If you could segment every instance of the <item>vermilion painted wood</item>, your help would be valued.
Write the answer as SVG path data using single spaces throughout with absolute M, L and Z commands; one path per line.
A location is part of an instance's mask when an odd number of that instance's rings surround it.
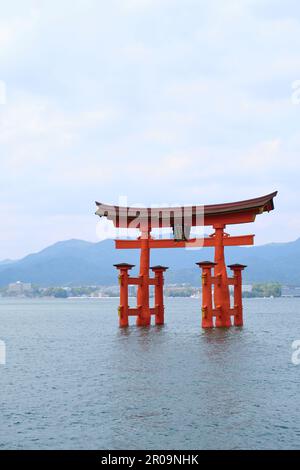
M 137 326 L 149 326 L 151 323 L 151 316 L 149 304 L 149 279 L 150 257 L 149 239 L 150 235 L 149 231 L 143 228 L 142 233 L 141 240 L 140 269 L 139 275 L 142 280 L 138 287 L 137 298 L 138 307 L 141 307 L 141 312 L 136 321 Z
M 226 225 L 253 222 L 258 214 L 274 209 L 273 198 L 277 195 L 277 191 L 266 196 L 239 202 L 205 206 L 196 206 L 172 208 L 161 208 L 154 211 L 150 208 L 128 208 L 97 203 L 97 215 L 106 217 L 113 222 L 116 227 L 132 227 L 140 229 L 141 235 L 138 240 L 116 240 L 115 244 L 117 249 L 140 249 L 140 269 L 138 277 L 129 277 L 128 272 L 133 266 L 125 263 L 115 265 L 120 272 L 120 305 L 119 309 L 120 327 L 128 326 L 128 316 L 133 315 L 137 316 L 137 326 L 149 326 L 151 322 L 151 316 L 155 314 L 156 324 L 163 324 L 164 320 L 163 291 L 163 273 L 167 268 L 160 266 L 152 267 L 154 278 L 149 277 L 150 248 L 215 247 L 214 263 L 208 262 L 198 263 L 202 270 L 202 285 L 203 289 L 202 304 L 202 327 L 207 328 L 213 327 L 213 317 L 216 318 L 215 327 L 231 327 L 231 316 L 234 316 L 234 326 L 242 326 L 243 322 L 242 297 L 242 271 L 246 266 L 237 264 L 228 266 L 233 272 L 233 277 L 228 277 L 225 263 L 224 246 L 253 245 L 255 235 L 228 236 L 225 232 Z M 189 226 L 211 225 L 214 229 L 213 235 L 208 238 L 184 240 L 158 239 L 152 239 L 150 233 L 152 228 L 163 227 L 176 227 L 178 221 L 186 226 L 186 220 L 182 221 L 180 217 L 186 210 L 190 213 Z M 138 285 L 137 308 L 128 308 L 128 285 Z M 149 285 L 155 285 L 155 308 L 149 308 Z M 234 285 L 234 307 L 230 306 L 229 285 Z
M 164 266 L 154 266 L 150 268 L 154 272 L 155 276 L 155 291 L 154 296 L 156 313 L 155 320 L 155 324 L 158 325 L 163 325 L 164 323 L 164 308 L 163 293 L 163 289 L 164 281 L 163 274 L 168 268 Z
M 214 326 L 213 321 L 213 314 L 212 291 L 212 279 L 211 270 L 215 265 L 215 263 L 209 262 L 204 261 L 204 262 L 197 263 L 202 269 L 202 328 L 211 328 Z
M 138 307 L 134 308 L 129 308 L 128 311 L 128 315 L 131 316 L 137 316 L 141 314 L 141 307 Z M 157 315 L 157 309 L 155 306 L 154 308 L 150 308 L 150 315 Z
M 256 215 L 266 211 L 270 211 L 274 209 L 273 199 L 277 195 L 277 191 L 267 195 L 252 199 L 230 203 L 208 205 L 150 208 L 146 208 L 124 207 L 105 204 L 96 201 L 97 208 L 96 215 L 107 217 L 117 227 L 130 228 L 147 227 L 148 229 L 162 227 L 172 227 L 178 216 L 185 214 L 191 218 L 191 226 L 212 225 L 219 223 L 228 224 L 233 224 L 251 222 L 255 220 Z
M 129 308 L 128 301 L 128 271 L 134 266 L 124 263 L 121 264 L 115 265 L 120 271 L 119 279 L 120 289 L 120 296 L 119 319 L 119 327 L 128 327 L 128 312 Z
M 213 237 L 208 238 L 191 239 L 187 241 L 176 241 L 172 239 L 149 239 L 149 248 L 153 248 L 157 249 L 162 248 L 181 248 L 204 247 L 215 247 L 215 241 Z M 254 245 L 254 235 L 242 235 L 240 236 L 232 236 L 224 237 L 223 241 L 223 245 L 226 246 Z M 116 249 L 141 249 L 141 240 L 115 240 L 115 245 Z
M 237 326 L 243 326 L 243 316 L 242 293 L 242 272 L 246 267 L 245 265 L 237 264 L 233 264 L 228 267 L 233 271 L 234 275 L 234 308 L 235 312 L 234 317 L 234 325 Z

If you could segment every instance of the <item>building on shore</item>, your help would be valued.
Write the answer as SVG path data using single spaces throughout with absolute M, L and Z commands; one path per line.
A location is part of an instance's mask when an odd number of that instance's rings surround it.
M 18 282 L 8 284 L 8 288 L 7 291 L 9 295 L 16 295 L 16 296 L 20 295 L 24 295 L 27 293 L 33 292 L 32 291 L 32 287 L 31 283 L 24 283 L 20 281 L 16 281 Z
M 300 297 L 300 286 L 282 286 L 282 297 Z
M 251 292 L 252 290 L 252 284 L 242 284 L 242 291 L 245 292 Z

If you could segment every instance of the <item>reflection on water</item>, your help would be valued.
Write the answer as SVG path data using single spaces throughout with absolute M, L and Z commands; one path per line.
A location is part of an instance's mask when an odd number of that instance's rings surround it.
M 300 299 L 250 299 L 245 301 L 245 328 L 200 330 L 200 299 L 169 299 L 166 306 L 166 325 L 148 328 L 138 328 L 133 325 L 127 329 L 118 329 L 117 299 L 87 300 L 23 300 L 1 299 L 0 304 L 0 338 L 6 342 L 7 364 L 0 367 L 1 401 L 0 448 L 106 448 L 115 449 L 138 448 L 157 449 L 297 448 L 300 435 L 300 414 L 297 397 L 300 369 L 291 363 L 292 341 L 300 338 L 299 317 Z

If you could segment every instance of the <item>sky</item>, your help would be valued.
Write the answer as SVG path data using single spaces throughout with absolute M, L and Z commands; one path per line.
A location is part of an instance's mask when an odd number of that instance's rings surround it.
M 0 33 L 0 259 L 19 258 L 61 240 L 76 238 L 95 241 L 106 236 L 110 230 L 95 215 L 95 200 L 115 204 L 126 198 L 129 205 L 223 203 L 260 196 L 278 190 L 274 211 L 257 217 L 255 224 L 229 228 L 231 233 L 256 233 L 256 244 L 290 241 L 300 237 L 300 53 L 300 3 L 295 0 L 129 0 L 9 0 L 1 0 Z

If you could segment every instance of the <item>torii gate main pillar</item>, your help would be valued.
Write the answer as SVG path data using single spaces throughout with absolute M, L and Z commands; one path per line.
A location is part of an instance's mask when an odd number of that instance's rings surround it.
M 149 302 L 149 280 L 150 258 L 150 252 L 149 243 L 150 233 L 148 229 L 143 229 L 141 233 L 140 240 L 141 244 L 140 257 L 140 268 L 139 275 L 142 282 L 138 285 L 137 298 L 137 305 L 141 310 L 141 314 L 137 317 L 136 322 L 137 326 L 149 326 L 151 323 L 151 316 Z
M 231 321 L 229 313 L 230 307 L 230 294 L 228 284 L 228 279 L 226 266 L 225 262 L 224 245 L 224 230 L 225 226 L 221 224 L 214 225 L 215 232 L 213 236 L 215 243 L 215 256 L 214 260 L 215 264 L 214 270 L 214 274 L 217 279 L 214 289 L 214 301 L 216 309 L 220 310 L 220 316 L 217 317 L 216 322 L 216 326 L 219 327 L 223 326 L 227 327 L 231 326 Z

